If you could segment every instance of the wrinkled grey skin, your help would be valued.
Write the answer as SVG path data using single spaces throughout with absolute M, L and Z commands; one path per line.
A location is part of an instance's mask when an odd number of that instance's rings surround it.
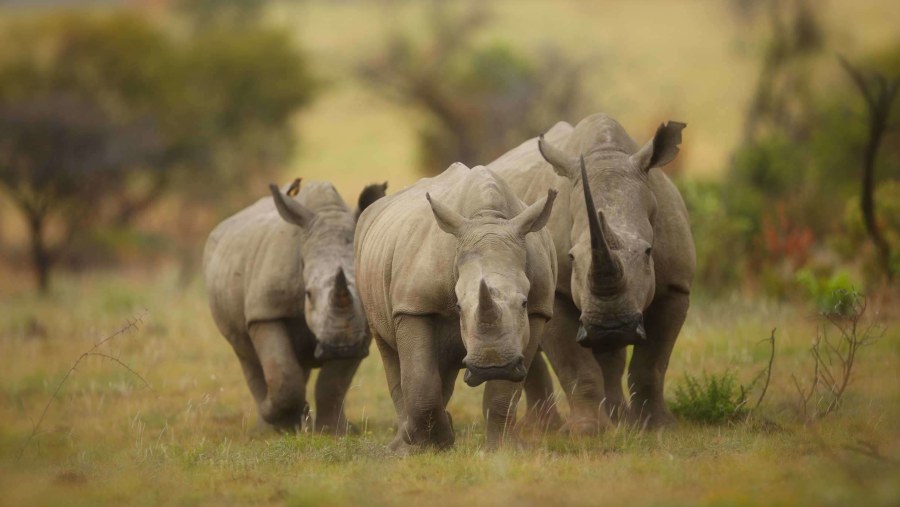
M 658 427 L 675 422 L 663 399 L 664 380 L 670 355 L 686 315 L 695 266 L 695 250 L 683 199 L 668 177 L 658 168 L 675 158 L 684 125 L 673 121 L 659 128 L 655 136 L 641 148 L 614 119 L 600 113 L 586 118 L 574 128 L 561 121 L 540 140 L 530 139 L 488 166 L 506 179 L 524 202 L 533 202 L 545 188 L 560 188 L 559 207 L 566 211 L 554 214 L 549 225 L 560 261 L 554 320 L 547 326 L 542 347 L 559 377 L 572 407 L 571 430 L 590 433 L 609 424 L 607 414 L 617 418 L 623 415 L 645 426 Z M 551 385 L 545 369 L 534 369 L 526 383 L 529 405 L 540 406 Z M 631 402 L 628 408 L 621 387 L 628 345 L 635 346 L 628 373 Z M 580 158 L 583 154 L 588 191 L 586 195 Z M 551 409 L 547 417 L 558 418 Z
M 361 296 L 375 340 L 381 353 L 390 390 L 398 417 L 398 432 L 390 447 L 400 454 L 427 447 L 446 448 L 454 443 L 452 422 L 446 410 L 459 369 L 466 368 L 464 379 L 471 387 L 487 381 L 482 405 L 487 425 L 487 447 L 497 447 L 513 427 L 515 409 L 525 374 L 539 344 L 545 322 L 552 316 L 553 292 L 556 282 L 556 261 L 551 238 L 543 228 L 550 215 L 556 191 L 545 191 L 544 197 L 527 209 L 502 180 L 481 166 L 471 169 L 456 163 L 439 176 L 422 180 L 401 192 L 379 201 L 362 214 L 357 228 L 355 249 Z
M 312 368 L 321 368 L 315 389 L 316 407 L 315 428 L 321 431 L 341 433 L 349 428 L 343 413 L 343 402 L 353 376 L 360 362 L 368 353 L 370 338 L 363 308 L 357 293 L 352 246 L 357 217 L 362 210 L 384 194 L 387 184 L 369 185 L 361 195 L 357 212 L 350 210 L 330 183 L 312 182 L 303 186 L 293 198 L 271 185 L 272 196 L 263 198 L 219 224 L 210 235 L 204 251 L 204 276 L 212 315 L 220 331 L 232 346 L 240 361 L 247 382 L 263 421 L 281 430 L 294 430 L 300 427 L 307 414 L 306 383 Z

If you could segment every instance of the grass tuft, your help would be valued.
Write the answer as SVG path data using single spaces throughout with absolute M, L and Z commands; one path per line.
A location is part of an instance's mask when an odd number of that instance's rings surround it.
M 688 373 L 684 374 L 683 382 L 675 386 L 675 399 L 671 407 L 673 413 L 687 420 L 708 424 L 718 424 L 732 422 L 748 415 L 746 392 L 745 388 L 737 383 L 737 379 L 731 371 L 727 370 L 721 374 L 710 374 L 705 372 L 698 378 Z

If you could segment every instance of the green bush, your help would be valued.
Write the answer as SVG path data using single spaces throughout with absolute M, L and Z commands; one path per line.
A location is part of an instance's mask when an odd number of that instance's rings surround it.
M 808 296 L 821 314 L 844 314 L 845 310 L 860 295 L 854 289 L 854 284 L 848 272 L 840 270 L 827 277 L 818 275 L 812 270 L 808 268 L 803 268 L 796 273 L 795 279 L 806 291 Z
M 677 182 L 689 211 L 697 258 L 697 278 L 704 289 L 712 291 L 734 286 L 740 282 L 746 271 L 747 252 L 750 248 L 750 244 L 752 223 L 745 218 L 729 212 L 725 202 L 722 184 L 717 182 L 691 179 L 679 179 Z
M 708 424 L 720 424 L 736 420 L 748 414 L 746 394 L 747 390 L 739 384 L 731 371 L 726 371 L 720 375 L 704 373 L 698 378 L 686 373 L 682 382 L 675 386 L 675 399 L 670 408 L 674 414 L 687 420 Z

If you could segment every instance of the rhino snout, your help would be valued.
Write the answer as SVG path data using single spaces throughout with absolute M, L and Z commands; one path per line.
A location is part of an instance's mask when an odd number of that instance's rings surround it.
M 518 356 L 507 364 L 499 366 L 482 366 L 466 359 L 463 361 L 466 367 L 466 371 L 464 375 L 464 381 L 471 387 L 475 387 L 486 381 L 493 380 L 505 380 L 515 382 L 523 381 L 527 372 L 523 356 Z
M 365 339 L 355 343 L 344 345 L 338 345 L 322 342 L 318 342 L 315 349 L 314 354 L 315 360 L 324 361 L 339 359 L 348 359 L 357 358 L 361 359 L 367 357 L 369 352 L 368 342 Z
M 584 324 L 580 326 L 576 338 L 576 342 L 583 347 L 590 348 L 596 353 L 612 352 L 628 345 L 636 345 L 645 342 L 647 337 L 641 313 L 616 318 L 597 324 Z

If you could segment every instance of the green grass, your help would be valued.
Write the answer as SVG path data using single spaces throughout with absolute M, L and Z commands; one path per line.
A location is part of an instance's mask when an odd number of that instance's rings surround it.
M 889 317 L 887 336 L 861 353 L 857 375 L 841 410 L 811 427 L 798 423 L 791 373 L 802 375 L 809 365 L 806 352 L 816 328 L 809 309 L 744 299 L 696 300 L 671 363 L 669 394 L 686 373 L 731 370 L 739 382 L 748 383 L 768 361 L 765 339 L 772 326 L 780 330 L 773 380 L 759 417 L 723 425 L 702 425 L 683 420 L 679 427 L 656 435 L 621 426 L 599 437 L 572 439 L 556 434 L 524 435 L 522 449 L 484 453 L 479 390 L 460 384 L 450 405 L 459 438 L 453 451 L 395 458 L 384 450 L 394 431 L 394 416 L 377 353 L 365 360 L 350 392 L 347 409 L 351 421 L 363 430 L 360 435 L 339 439 L 311 434 L 279 435 L 257 429 L 255 410 L 232 352 L 213 326 L 199 282 L 181 291 L 173 270 L 154 273 L 114 273 L 59 277 L 54 296 L 44 300 L 14 289 L 0 300 L 0 486 L 4 505 L 180 504 L 191 505 L 431 504 L 435 505 L 545 503 L 632 505 L 796 505 L 895 504 L 900 498 L 900 385 L 896 382 L 900 356 L 896 316 Z M 112 340 L 103 350 L 120 358 L 149 381 L 152 391 L 120 366 L 100 358 L 87 358 L 62 389 L 21 461 L 15 457 L 56 385 L 78 355 L 144 309 L 149 313 L 139 329 Z M 880 459 L 847 448 L 870 444 L 879 452 Z M 110 305 L 110 299 L 131 302 Z

